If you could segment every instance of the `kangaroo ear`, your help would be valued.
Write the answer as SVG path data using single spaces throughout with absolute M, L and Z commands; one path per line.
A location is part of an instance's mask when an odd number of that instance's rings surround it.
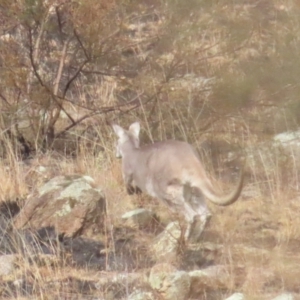
M 125 132 L 123 128 L 116 124 L 113 124 L 112 126 L 114 131 L 119 138 L 124 135 L 124 131 Z
M 136 123 L 131 124 L 129 128 L 129 131 L 137 138 L 139 137 L 140 127 L 140 126 L 139 122 L 134 122 Z

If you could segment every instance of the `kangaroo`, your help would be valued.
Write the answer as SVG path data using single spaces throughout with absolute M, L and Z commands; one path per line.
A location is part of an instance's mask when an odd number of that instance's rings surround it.
M 129 130 L 124 129 L 118 125 L 114 124 L 113 129 L 118 137 L 118 141 L 116 147 L 116 157 L 122 158 L 122 172 L 127 191 L 130 194 L 140 192 L 144 192 L 160 200 L 174 212 L 181 212 L 187 223 L 187 228 L 185 232 L 185 240 L 193 239 L 198 240 L 207 222 L 211 216 L 210 212 L 204 200 L 204 196 L 213 203 L 217 205 L 224 206 L 230 205 L 236 201 L 241 193 L 243 185 L 244 173 L 242 171 L 237 184 L 233 191 L 226 195 L 221 196 L 217 194 L 198 157 L 197 153 L 191 145 L 185 142 L 174 140 L 169 140 L 158 142 L 140 147 L 139 138 L 140 124 L 136 122 L 130 125 Z

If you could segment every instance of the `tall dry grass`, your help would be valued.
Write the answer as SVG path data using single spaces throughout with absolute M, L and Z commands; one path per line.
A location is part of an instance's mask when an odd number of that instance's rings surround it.
M 261 7 L 254 7 L 252 3 L 221 5 L 228 1 L 221 1 L 200 20 L 200 24 L 194 23 L 194 43 L 178 39 L 175 44 L 179 49 L 188 50 L 188 54 L 196 52 L 197 56 L 192 56 L 192 64 L 186 63 L 197 76 L 201 73 L 220 80 L 199 87 L 192 78 L 180 77 L 167 85 L 162 97 L 146 105 L 141 102 L 139 109 L 130 111 L 126 114 L 112 114 L 107 117 L 109 121 L 116 122 L 125 127 L 138 120 L 142 124 L 141 140 L 142 144 L 168 139 L 178 139 L 192 143 L 198 151 L 207 170 L 216 180 L 216 185 L 222 190 L 229 190 L 234 183 L 240 155 L 246 157 L 246 181 L 241 199 L 230 207 L 222 208 L 210 205 L 213 217 L 203 237 L 204 241 L 223 245 L 223 252 L 213 262 L 230 266 L 233 290 L 221 292 L 220 298 L 237 291 L 244 292 L 248 299 L 269 299 L 285 290 L 299 295 L 299 248 L 300 244 L 299 221 L 299 155 L 294 149 L 288 154 L 281 148 L 272 146 L 271 138 L 274 132 L 295 129 L 294 115 L 299 111 L 289 101 L 298 98 L 297 75 L 299 65 L 297 58 L 299 22 L 292 11 L 298 6 L 296 2 L 274 1 L 272 9 L 268 8 L 270 1 L 258 1 Z M 7 155 L 0 162 L 0 201 L 18 200 L 22 206 L 25 197 L 53 176 L 73 173 L 89 175 L 95 179 L 96 184 L 104 190 L 108 206 L 108 236 L 113 226 L 122 226 L 122 213 L 139 206 L 154 209 L 165 223 L 175 218 L 160 202 L 147 196 L 128 196 L 123 186 L 120 163 L 114 156 L 115 137 L 104 116 L 86 121 L 80 129 L 92 128 L 92 135 L 83 135 L 81 130 L 77 129 L 69 133 L 74 137 L 75 151 L 73 156 L 55 150 L 37 154 L 24 162 L 18 155 L 9 139 L 3 140 Z M 23 282 L 30 282 L 37 299 L 53 299 L 66 298 L 71 284 L 64 280 L 71 274 L 81 279 L 94 278 L 97 274 L 70 267 L 61 262 L 29 263 L 28 257 L 19 257 L 19 270 L 14 274 L 12 290 L 11 299 L 26 299 Z M 95 84 L 87 94 L 81 93 L 80 103 L 88 103 L 89 95 L 96 95 L 102 106 L 116 104 L 117 82 L 109 80 Z M 250 29 L 254 31 L 245 45 L 237 52 L 232 51 L 236 39 L 242 38 Z M 157 82 L 144 76 L 143 86 L 155 91 Z M 289 62 L 290 52 L 293 59 L 293 67 L 287 76 L 282 70 Z M 58 293 L 49 295 L 49 282 L 54 280 Z M 257 10 L 257 19 L 251 21 L 252 9 Z M 288 115 L 283 118 L 275 118 L 283 110 Z M 78 79 L 75 86 L 80 90 L 82 83 Z M 65 121 L 61 120 L 58 129 L 63 127 Z M 80 116 L 83 112 L 79 110 L 73 115 Z M 199 33 L 197 25 L 201 25 L 203 30 Z M 20 272 L 25 280 L 19 282 Z M 279 109 L 277 113 L 268 107 Z M 263 11 L 267 17 L 263 20 Z

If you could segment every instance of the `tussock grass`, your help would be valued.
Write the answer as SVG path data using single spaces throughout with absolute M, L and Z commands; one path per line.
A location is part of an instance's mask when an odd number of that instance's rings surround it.
M 293 166 L 294 157 L 289 158 L 291 162 L 280 163 L 280 152 L 264 157 L 261 152 L 256 158 L 255 164 L 247 160 L 246 171 L 247 177 L 244 196 L 233 205 L 225 208 L 209 205 L 214 215 L 203 237 L 204 240 L 224 246 L 222 252 L 215 258 L 214 263 L 230 266 L 232 282 L 232 292 L 241 291 L 251 299 L 266 299 L 283 291 L 299 292 L 298 282 L 300 257 L 297 250 L 300 245 L 300 235 L 298 229 L 300 224 L 298 219 L 299 205 L 297 188 L 290 189 L 290 182 L 296 182 L 294 177 L 298 171 L 291 168 L 285 171 L 286 165 Z M 95 179 L 96 185 L 102 187 L 107 197 L 108 211 L 107 235 L 111 235 L 111 228 L 115 226 L 122 226 L 121 215 L 128 210 L 138 207 L 146 207 L 156 211 L 164 223 L 174 220 L 174 216 L 162 205 L 157 201 L 145 195 L 128 196 L 124 190 L 121 173 L 120 162 L 114 158 L 112 136 L 102 146 L 109 151 L 91 155 L 91 149 L 82 148 L 75 159 L 49 153 L 45 155 L 37 156 L 31 161 L 29 166 L 16 159 L 3 162 L 0 167 L 0 173 L 5 174 L 2 189 L 2 201 L 15 198 L 20 198 L 29 193 L 30 188 L 34 189 L 38 186 L 28 186 L 28 177 L 32 177 L 36 173 L 36 178 L 40 178 L 39 170 L 41 166 L 46 168 L 43 179 L 36 181 L 36 185 L 40 185 L 51 176 L 74 173 L 89 175 Z M 56 281 L 59 287 L 58 292 L 52 297 L 67 295 L 70 289 L 79 287 L 68 279 L 71 273 L 73 279 L 83 280 L 82 270 L 74 268 L 70 269 L 62 260 L 46 264 L 31 263 L 25 255 L 18 263 L 20 269 L 13 275 L 17 279 L 22 275 L 27 283 L 32 283 L 27 288 L 36 296 L 44 300 L 49 287 L 49 282 Z M 207 171 L 212 173 L 219 183 L 221 190 L 228 190 L 232 185 L 235 177 L 231 175 L 225 176 L 222 172 L 226 167 L 224 156 L 220 155 L 217 164 L 210 161 L 204 161 Z M 259 147 L 255 138 L 248 132 L 249 140 L 244 139 L 244 147 Z M 235 135 L 230 125 L 227 129 L 228 139 Z M 24 292 L 24 287 L 20 287 L 20 300 Z M 182 128 L 182 133 L 188 135 L 188 131 Z M 151 243 L 151 239 L 147 238 L 144 243 Z M 208 159 L 210 154 L 206 153 L 204 157 Z M 84 273 L 91 281 L 90 274 Z M 14 167 L 7 168 L 11 162 Z M 164 134 L 161 126 L 160 135 Z M 231 293 L 225 292 L 224 297 Z M 215 165 L 220 167 L 213 170 Z M 286 186 L 283 182 L 289 182 Z M 143 133 L 148 136 L 147 131 Z M 188 138 L 193 140 L 193 136 Z
M 122 214 L 134 208 L 141 207 L 153 209 L 165 224 L 176 219 L 162 204 L 146 195 L 127 196 L 123 184 L 120 163 L 114 156 L 115 137 L 108 123 L 115 122 L 125 127 L 138 119 L 142 124 L 141 140 L 142 144 L 158 140 L 177 139 L 192 143 L 198 150 L 208 172 L 215 178 L 216 187 L 226 192 L 234 185 L 239 156 L 247 157 L 246 168 L 246 181 L 242 197 L 234 205 L 224 208 L 209 205 L 214 215 L 203 236 L 203 241 L 222 245 L 222 251 L 214 257 L 213 263 L 229 266 L 232 282 L 230 290 L 221 293 L 224 298 L 237 291 L 244 292 L 248 299 L 270 299 L 285 290 L 299 295 L 300 258 L 299 179 L 299 154 L 294 150 L 287 154 L 280 148 L 271 147 L 271 138 L 274 133 L 297 128 L 299 121 L 299 63 L 298 57 L 300 24 L 298 17 L 299 5 L 293 1 L 245 1 L 241 2 L 222 0 L 209 2 L 189 16 L 189 20 L 176 18 L 183 12 L 174 9 L 174 14 L 166 22 L 173 24 L 183 22 L 189 32 L 175 37 L 173 29 L 165 32 L 165 41 L 174 41 L 165 47 L 173 60 L 178 57 L 186 63 L 179 64 L 179 71 L 164 87 L 155 100 L 144 105 L 142 100 L 139 108 L 126 113 L 110 114 L 106 117 L 94 117 L 86 121 L 69 133 L 72 138 L 72 147 L 62 143 L 60 150 L 50 150 L 45 153 L 36 153 L 34 157 L 22 160 L 11 140 L 4 137 L 1 141 L 6 151 L 5 159 L 0 160 L 0 201 L 18 200 L 22 204 L 26 196 L 54 176 L 74 173 L 88 175 L 95 179 L 95 185 L 103 188 L 107 201 L 107 241 L 114 239 L 113 228 L 122 226 Z M 5 298 L 10 299 L 39 299 L 67 299 L 77 292 L 81 295 L 88 295 L 89 282 L 110 274 L 70 267 L 63 258 L 48 263 L 31 260 L 30 255 L 19 255 L 16 272 L 4 279 Z M 95 94 L 104 107 L 118 103 L 116 96 L 120 83 L 112 77 L 103 77 L 102 81 L 81 90 L 85 82 L 78 79 L 75 83 L 82 104 L 87 104 Z M 130 88 L 158 92 L 157 82 L 161 79 L 166 80 L 167 68 L 161 74 L 158 70 L 165 68 L 152 64 L 150 74 L 142 74 L 135 84 L 127 82 Z M 85 111 L 70 106 L 65 109 L 75 116 L 82 116 Z M 151 237 L 136 232 L 147 246 L 152 242 Z M 65 127 L 67 121 L 62 118 L 57 124 L 58 130 Z M 107 290 L 95 292 L 109 299 Z M 167 58 L 161 55 L 156 63 L 166 62 Z M 135 259 L 143 261 L 142 251 Z M 199 76 L 209 80 L 199 81 Z M 3 289 L 0 283 L 0 298 Z M 210 299 L 204 294 L 202 299 Z M 119 296 L 126 299 L 126 294 Z M 183 76 L 185 72 L 191 76 Z

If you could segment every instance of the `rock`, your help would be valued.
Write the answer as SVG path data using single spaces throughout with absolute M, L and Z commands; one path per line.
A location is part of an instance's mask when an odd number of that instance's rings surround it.
M 215 266 L 211 266 L 204 269 L 191 271 L 188 273 L 191 279 L 191 294 L 194 295 L 204 292 L 202 291 L 207 288 L 211 288 L 211 287 L 215 289 L 220 288 L 231 288 L 231 282 L 232 282 L 230 274 L 228 270 L 225 266 L 221 265 L 217 265 Z
M 95 226 L 100 229 L 104 220 L 104 216 L 106 211 L 106 202 L 101 190 L 92 187 L 94 182 L 92 178 L 87 176 L 73 175 L 69 176 L 59 176 L 54 178 L 49 181 L 39 189 L 37 195 L 31 195 L 28 199 L 18 215 L 14 219 L 14 224 L 17 229 L 27 227 L 38 229 L 42 227 L 46 227 L 53 226 L 58 233 L 69 237 L 74 236 L 78 233 L 94 229 Z
M 128 298 L 128 300 L 155 300 L 155 299 L 154 295 L 150 292 L 147 292 L 138 290 L 138 291 L 133 292 Z
M 98 277 L 98 279 L 96 285 L 97 289 L 100 290 L 113 284 L 117 284 L 122 285 L 125 289 L 127 285 L 132 286 L 136 286 L 139 284 L 148 282 L 147 281 L 147 277 L 144 273 L 132 272 L 112 272 L 108 271 L 110 272 L 103 272 L 102 275 L 104 276 Z
M 200 242 L 202 243 L 193 244 L 189 243 L 186 248 L 181 258 L 181 262 L 180 267 L 186 270 L 194 270 L 208 266 L 212 265 L 217 258 L 221 256 L 224 250 L 224 247 L 225 246 L 209 242 Z
M 288 293 L 284 293 L 272 299 L 273 300 L 294 300 L 294 296 L 292 294 Z
M 16 263 L 18 258 L 17 255 L 13 254 L 9 255 L 1 255 L 0 258 L 0 276 L 3 276 L 11 274 L 16 268 Z
M 262 142 L 249 146 L 244 149 L 244 152 L 247 158 L 247 165 L 253 168 L 259 167 L 263 164 L 263 171 L 266 176 L 273 174 L 274 170 L 274 163 L 277 167 L 286 168 L 289 163 L 294 167 L 300 167 L 300 130 L 297 131 L 293 131 L 283 132 L 274 136 L 271 140 L 266 140 Z M 252 197 L 252 193 L 258 193 L 255 189 L 251 189 L 250 195 L 246 195 L 250 192 L 243 188 L 243 196 Z
M 164 231 L 159 234 L 156 238 L 154 242 L 151 247 L 154 255 L 158 260 L 165 260 L 170 261 L 176 257 L 178 251 L 179 243 L 181 236 L 181 231 L 182 233 L 180 226 L 178 222 L 172 222 L 167 225 L 167 226 Z
M 132 211 L 130 211 L 126 213 L 122 216 L 122 219 L 126 220 L 126 225 L 131 227 L 146 228 L 153 228 L 157 222 L 157 217 L 155 213 L 149 210 L 143 208 L 139 208 Z
M 300 130 L 296 131 L 285 132 L 275 135 L 273 138 L 274 141 L 279 143 L 284 147 L 295 147 L 299 149 L 300 147 Z
M 224 300 L 241 300 L 245 299 L 244 295 L 241 293 L 234 293 L 234 294 Z
M 187 272 L 183 271 L 179 271 L 173 266 L 169 264 L 165 263 L 161 263 L 156 265 L 151 269 L 149 278 L 149 282 L 152 288 L 158 292 L 162 297 L 163 299 L 168 300 L 174 300 L 172 299 L 181 300 L 187 300 L 190 289 L 190 277 Z
M 104 291 L 105 295 L 105 300 L 111 300 L 120 299 L 122 298 L 119 296 L 124 295 L 128 295 L 127 296 L 122 299 L 129 299 L 128 294 L 132 297 L 136 296 L 133 291 L 137 289 L 140 285 L 145 285 L 147 281 L 147 278 L 144 273 L 134 272 L 132 273 L 127 271 L 125 272 L 107 272 L 103 271 L 105 272 L 101 272 L 101 276 L 98 276 L 97 280 L 94 284 L 95 288 L 99 291 Z M 139 299 L 152 300 L 152 298 L 148 299 L 149 298 L 129 298 L 138 300 Z M 136 292 L 138 297 L 139 292 Z M 79 298 L 82 299 L 87 299 L 85 298 Z
M 300 130 L 296 131 L 293 131 L 285 132 L 278 134 L 273 137 L 273 141 L 274 147 L 280 148 L 284 151 L 282 151 L 287 157 L 292 158 L 293 164 L 297 163 L 296 164 L 298 167 L 300 164 L 300 154 L 299 156 L 300 150 Z

